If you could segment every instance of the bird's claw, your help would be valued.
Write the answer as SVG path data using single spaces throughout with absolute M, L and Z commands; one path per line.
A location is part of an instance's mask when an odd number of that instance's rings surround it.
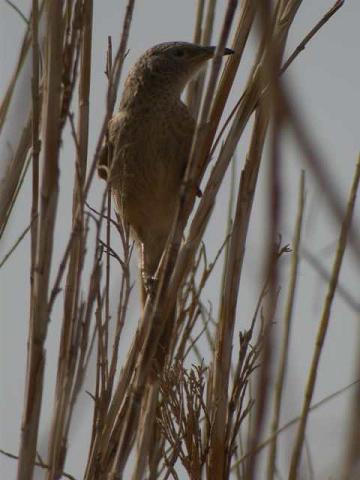
M 158 283 L 158 278 L 150 276 L 144 276 L 144 286 L 146 294 L 149 296 L 151 300 L 154 300 Z
M 195 191 L 195 195 L 198 197 L 202 197 L 202 192 L 199 186 L 194 182 L 190 180 L 186 181 L 184 181 L 184 185 L 185 189 L 189 188 L 190 189 L 194 189 Z

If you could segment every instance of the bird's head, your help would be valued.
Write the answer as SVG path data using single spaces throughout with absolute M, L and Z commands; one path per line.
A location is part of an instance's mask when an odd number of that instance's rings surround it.
M 212 46 L 203 46 L 186 42 L 168 42 L 156 45 L 148 50 L 141 56 L 132 69 L 127 80 L 125 87 L 135 85 L 140 86 L 149 91 L 155 90 L 161 92 L 162 89 L 166 92 L 171 91 L 176 95 L 180 95 L 188 81 L 205 65 L 206 61 L 210 59 L 214 56 L 216 47 Z M 228 55 L 234 53 L 231 49 L 226 48 L 223 55 Z

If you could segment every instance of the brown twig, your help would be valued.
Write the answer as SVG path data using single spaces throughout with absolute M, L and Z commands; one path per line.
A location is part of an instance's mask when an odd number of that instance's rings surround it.
M 48 319 L 47 308 L 50 270 L 58 195 L 57 183 L 60 134 L 59 128 L 60 112 L 62 64 L 59 60 L 62 55 L 62 9 L 59 3 L 54 1 L 49 3 L 47 13 L 47 24 L 48 46 L 45 108 L 44 129 L 44 165 L 41 192 L 41 201 L 39 221 L 39 234 L 32 300 L 31 304 L 30 325 L 28 348 L 28 362 L 23 420 L 17 480 L 24 480 L 32 476 L 34 466 L 42 397 L 45 360 L 44 344 L 46 336 Z
M 0 449 L 0 453 L 11 459 L 17 460 L 20 458 L 19 457 L 15 455 Z M 39 467 L 43 469 L 49 470 L 50 467 L 41 461 L 42 462 L 36 461 L 35 462 L 35 466 Z M 76 478 L 70 474 L 63 471 L 61 472 L 61 476 L 62 476 L 70 480 L 76 480 Z
M 64 300 L 64 312 L 59 353 L 56 388 L 56 396 L 57 400 L 53 415 L 49 449 L 49 460 L 50 468 L 47 479 L 52 480 L 56 478 L 57 472 L 62 470 L 66 457 L 66 447 L 73 409 L 83 376 L 83 371 L 75 368 L 78 361 L 83 362 L 86 350 L 89 324 L 82 324 L 82 310 L 79 305 L 81 279 L 85 250 L 85 242 L 83 208 L 83 188 L 86 176 L 89 121 L 89 101 L 91 66 L 92 24 L 92 1 L 88 0 L 82 15 L 82 22 L 79 24 L 79 3 L 74 3 L 72 11 L 68 10 L 68 35 L 71 39 L 68 45 L 76 51 L 68 55 L 74 58 L 73 77 L 76 78 L 76 66 L 80 55 L 81 66 L 79 84 L 79 116 L 77 133 L 73 132 L 76 140 L 76 159 L 73 195 L 73 215 L 72 222 L 76 227 L 76 235 L 72 244 L 70 255 Z M 72 93 L 68 92 L 69 98 L 65 102 L 70 101 Z M 71 62 L 64 67 L 70 69 Z M 70 71 L 64 76 L 70 78 Z M 81 37 L 81 41 L 76 38 Z
M 25 238 L 26 235 L 30 230 L 34 221 L 34 219 L 24 230 L 18 238 L 14 244 L 10 249 L 4 256 L 2 260 L 0 262 L 0 270 L 6 262 L 16 249 L 24 238 Z
M 256 455 L 273 442 L 274 438 L 287 430 L 292 426 L 299 422 L 301 418 L 299 415 L 285 424 L 281 427 L 269 437 L 265 440 L 256 446 L 255 450 L 247 453 L 241 457 L 238 461 L 233 464 L 231 468 L 232 470 L 236 468 L 236 466 L 240 465 L 244 462 L 251 456 Z M 309 411 L 312 412 L 336 398 L 351 388 L 360 384 L 360 379 L 359 379 L 325 397 L 311 406 Z

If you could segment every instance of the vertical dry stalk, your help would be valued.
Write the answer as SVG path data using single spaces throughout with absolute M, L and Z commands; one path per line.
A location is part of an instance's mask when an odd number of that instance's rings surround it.
M 192 182 L 197 182 L 199 177 L 196 173 L 201 165 L 205 163 L 205 156 L 207 152 L 203 151 L 205 140 L 207 136 L 211 122 L 211 118 L 210 114 L 222 60 L 223 52 L 227 42 L 230 32 L 238 2 L 234 0 L 228 0 L 228 5 L 224 16 L 224 20 L 216 50 L 212 63 L 208 84 L 205 94 L 196 129 L 193 138 L 184 179 L 185 184 L 188 183 L 190 187 Z M 189 186 L 186 192 L 185 188 L 180 198 L 180 207 L 179 212 L 187 218 L 194 202 L 194 194 Z M 203 127 L 208 124 L 206 128 Z
M 0 135 L 6 119 L 7 112 L 10 105 L 13 93 L 22 68 L 30 48 L 32 41 L 32 37 L 33 19 L 30 20 L 32 21 L 28 23 L 28 27 L 24 35 L 18 58 L 15 69 L 12 76 L 5 94 L 1 102 L 0 111 Z M 40 7 L 37 12 L 38 14 L 38 18 L 40 18 L 42 14 L 44 9 L 45 1 L 43 0 L 40 5 Z
M 229 58 L 226 64 L 220 80 L 219 87 L 213 102 L 210 118 L 210 126 L 207 140 L 204 141 L 203 150 L 199 154 L 204 156 L 197 175 L 201 178 L 205 167 L 209 161 L 205 157 L 209 153 L 211 145 L 209 143 L 213 139 L 221 117 L 227 99 L 235 78 L 238 68 L 239 68 L 249 34 L 254 22 L 256 7 L 256 3 L 251 0 L 246 0 L 242 5 L 241 12 L 232 44 L 235 53 Z M 216 142 L 211 151 L 213 152 L 217 142 Z
M 266 278 L 269 278 L 269 288 L 270 292 L 266 315 L 266 325 L 271 326 L 276 310 L 278 273 L 276 258 L 276 245 L 281 212 L 280 152 L 279 139 L 281 129 L 284 123 L 284 117 L 283 108 L 276 95 L 282 58 L 289 30 L 302 1 L 293 1 L 286 4 L 282 2 L 277 2 L 272 13 L 270 3 L 266 0 L 258 2 L 260 14 L 263 38 L 266 45 L 263 58 L 263 68 L 260 72 L 260 77 L 262 89 L 269 84 L 268 95 L 264 97 L 265 106 L 272 115 L 273 125 L 271 148 L 270 192 L 269 207 L 270 228 L 267 257 Z M 272 328 L 268 328 L 264 341 L 263 352 L 256 393 L 256 411 L 254 427 L 251 435 L 249 449 L 251 453 L 259 442 L 267 411 L 273 343 L 273 335 Z M 257 463 L 253 455 L 247 465 L 246 476 L 249 480 L 255 478 Z
M 49 1 L 47 9 L 47 46 L 46 79 L 44 106 L 44 164 L 41 191 L 41 199 L 39 223 L 39 230 L 34 277 L 33 299 L 31 303 L 30 322 L 25 398 L 17 480 L 25 480 L 32 476 L 34 465 L 42 398 L 45 361 L 44 343 L 47 331 L 48 315 L 47 307 L 49 286 L 49 279 L 58 196 L 58 164 L 60 133 L 60 114 L 62 62 L 58 60 L 62 57 L 62 38 L 63 32 L 61 3 L 56 1 Z
M 280 414 L 283 389 L 288 362 L 290 334 L 293 309 L 294 302 L 297 284 L 298 274 L 299 248 L 300 244 L 305 198 L 305 172 L 302 170 L 300 182 L 298 204 L 298 209 L 293 242 L 293 250 L 287 301 L 286 304 L 284 318 L 284 328 L 283 341 L 281 350 L 277 377 L 275 391 L 274 410 L 271 430 L 274 437 L 270 447 L 268 468 L 267 475 L 268 480 L 273 479 L 275 474 L 277 446 L 277 437 L 275 434 L 279 427 Z
M 116 334 L 113 345 L 113 356 L 111 360 L 109 377 L 108 368 L 104 369 L 102 365 L 108 365 L 107 353 L 104 349 L 103 341 L 107 336 L 108 320 L 101 324 L 101 311 L 103 304 L 100 293 L 98 292 L 98 308 L 97 320 L 98 324 L 99 346 L 98 381 L 96 397 L 97 402 L 94 415 L 94 427 L 91 444 L 91 448 L 85 475 L 85 478 L 97 478 L 99 469 L 109 473 L 113 464 L 107 459 L 112 456 L 112 448 L 106 444 L 110 439 L 110 434 L 114 427 L 114 421 L 120 408 L 118 400 L 121 395 L 117 396 L 118 388 L 110 405 L 110 401 L 116 368 L 116 364 L 119 341 L 131 288 L 129 281 L 129 262 L 131 251 L 128 244 L 129 240 L 128 234 L 119 229 L 123 243 L 125 259 L 122 264 L 124 273 L 121 288 L 118 321 L 116 328 Z M 93 161 L 90 167 L 87 179 L 83 189 L 83 203 L 88 194 L 104 139 L 108 121 L 112 114 L 115 105 L 117 88 L 121 75 L 135 2 L 135 0 L 129 0 L 126 8 L 120 42 L 111 70 L 111 75 L 107 98 L 107 108 L 106 113 L 97 144 Z M 73 229 L 65 254 L 64 259 L 69 255 L 69 248 L 72 244 L 74 237 Z M 107 191 L 104 192 L 101 211 L 103 213 Z M 98 223 L 98 230 L 102 222 L 102 216 Z M 56 280 L 61 281 L 61 272 Z M 129 384 L 126 381 L 124 386 Z M 107 245 L 108 250 L 111 245 Z
M 80 382 L 76 366 L 81 349 L 80 337 L 82 317 L 79 302 L 81 282 L 81 274 L 84 260 L 85 246 L 85 239 L 83 211 L 83 189 L 86 176 L 89 120 L 89 101 L 91 66 L 92 22 L 92 1 L 88 0 L 83 6 L 81 32 L 76 33 L 77 9 L 81 8 L 77 2 L 73 6 L 73 10 L 69 15 L 74 33 L 81 36 L 81 48 L 79 90 L 79 107 L 78 128 L 76 138 L 77 155 L 75 168 L 73 196 L 73 217 L 72 221 L 75 234 L 71 249 L 64 301 L 64 312 L 58 362 L 56 392 L 55 396 L 56 400 L 53 416 L 49 450 L 49 465 L 48 480 L 53 480 L 62 472 L 66 456 L 67 442 L 67 437 L 75 399 L 71 395 L 76 382 Z M 74 45 L 79 42 L 75 40 Z
M 337 285 L 339 275 L 346 246 L 354 208 L 357 191 L 360 178 L 360 157 L 359 159 L 356 168 L 347 206 L 345 215 L 342 224 L 335 258 L 331 278 L 330 280 L 317 335 L 314 351 L 311 364 L 309 371 L 309 375 L 305 391 L 300 421 L 292 453 L 289 475 L 289 480 L 296 480 L 298 477 L 298 471 L 304 440 L 306 426 L 311 402 L 313 394 L 322 350 L 329 323 L 332 304 Z
M 216 0 L 208 0 L 206 14 L 204 17 L 204 2 L 202 1 L 198 3 L 197 18 L 194 35 L 194 43 L 204 45 L 210 45 L 214 23 L 216 4 Z M 206 74 L 206 70 L 202 70 L 195 79 L 191 81 L 188 88 L 187 103 L 190 111 L 196 120 L 198 118 L 205 81 Z
M 232 230 L 227 260 L 223 270 L 225 274 L 220 311 L 213 371 L 213 380 L 210 386 L 211 398 L 211 403 L 213 410 L 212 428 L 210 440 L 210 448 L 208 464 L 208 478 L 226 478 L 226 470 L 229 463 L 228 452 L 228 446 L 225 441 L 226 430 L 230 426 L 223 420 L 227 418 L 228 400 L 228 388 L 230 373 L 232 346 L 239 286 L 245 250 L 245 246 L 257 180 L 267 127 L 267 119 L 264 110 L 260 109 L 256 116 L 248 157 L 241 177 L 234 223 Z
M 38 218 L 39 190 L 39 158 L 41 146 L 39 137 L 40 121 L 40 98 L 39 91 L 40 87 L 39 82 L 39 76 L 40 58 L 38 38 L 38 24 L 39 20 L 38 1 L 33 0 L 32 5 L 32 55 L 33 59 L 32 70 L 32 154 L 32 200 L 31 217 L 32 221 L 31 232 L 31 268 L 30 272 L 31 286 L 31 291 L 33 287 L 33 280 L 36 257 L 36 247 L 38 231 Z
M 19 140 L 15 153 L 11 159 L 11 166 L 7 170 L 6 178 L 1 179 L 0 202 L 0 239 L 4 232 L 18 193 L 22 180 L 22 172 L 26 169 L 25 165 L 25 161 L 31 145 L 32 131 L 32 114 L 30 113 L 22 131 Z
M 83 189 L 83 202 L 85 203 L 91 187 L 106 134 L 109 120 L 113 112 L 116 100 L 116 94 L 122 70 L 123 63 L 125 56 L 127 44 L 135 1 L 136 0 L 128 0 L 120 42 L 115 58 L 111 81 L 107 94 L 107 107 L 98 138 L 92 162 L 89 166 L 86 180 Z M 49 313 L 51 312 L 69 257 L 71 252 L 72 246 L 76 232 L 74 227 L 73 227 L 62 258 L 59 266 L 58 271 L 50 299 L 49 306 Z M 102 206 L 101 212 L 104 211 Z
M 37 158 L 39 154 L 40 144 L 34 140 L 34 135 L 36 138 L 41 112 L 37 111 L 41 103 L 41 93 L 39 90 L 39 81 L 38 77 L 39 65 L 39 51 L 37 27 L 44 10 L 45 1 L 42 1 L 40 5 L 32 15 L 23 40 L 16 66 L 7 90 L 2 101 L 0 108 L 0 135 L 4 125 L 15 87 L 18 80 L 21 76 L 23 66 L 29 52 L 30 45 L 33 47 L 33 70 L 35 77 L 33 77 L 32 86 L 33 111 L 37 118 L 33 121 L 31 112 L 22 130 L 18 144 L 15 153 L 10 152 L 8 160 L 3 159 L 4 164 L 3 168 L 4 176 L 0 180 L 0 239 L 5 229 L 9 218 L 22 182 L 22 173 L 26 168 L 24 168 L 25 160 L 31 146 L 31 142 L 33 139 L 32 149 L 32 153 L 35 158 L 32 165 L 36 168 Z M 32 239 L 36 237 L 35 227 L 35 221 L 32 228 Z
M 204 11 L 205 0 L 197 0 L 196 15 L 195 25 L 194 29 L 193 38 L 193 42 L 200 45 L 203 31 L 203 27 Z M 190 111 L 193 115 L 196 119 L 196 106 L 197 96 L 201 97 L 201 91 L 199 91 L 199 82 L 198 77 L 190 81 L 187 90 L 187 98 L 186 102 Z
M 348 437 L 345 443 L 344 458 L 344 464 L 342 474 L 343 479 L 355 479 L 359 475 L 360 469 L 359 459 L 360 455 L 360 431 L 359 427 L 360 421 L 360 386 L 358 381 L 353 396 L 352 403 L 352 407 L 349 413 L 348 433 Z M 356 378 L 360 378 L 360 344 L 357 347 L 357 356 L 355 364 Z

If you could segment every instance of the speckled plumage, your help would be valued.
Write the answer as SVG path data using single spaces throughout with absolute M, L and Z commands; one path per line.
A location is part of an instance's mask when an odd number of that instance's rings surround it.
M 181 93 L 189 80 L 214 53 L 214 47 L 205 47 L 183 42 L 170 42 L 153 47 L 144 53 L 131 70 L 126 80 L 119 111 L 109 122 L 109 145 L 112 161 L 110 167 L 106 166 L 117 210 L 125 222 L 130 224 L 132 231 L 142 248 L 142 271 L 145 278 L 154 275 L 168 238 L 176 210 L 179 192 L 191 146 L 195 123 L 187 107 L 180 99 Z M 100 168 L 104 168 L 106 161 L 102 160 Z

